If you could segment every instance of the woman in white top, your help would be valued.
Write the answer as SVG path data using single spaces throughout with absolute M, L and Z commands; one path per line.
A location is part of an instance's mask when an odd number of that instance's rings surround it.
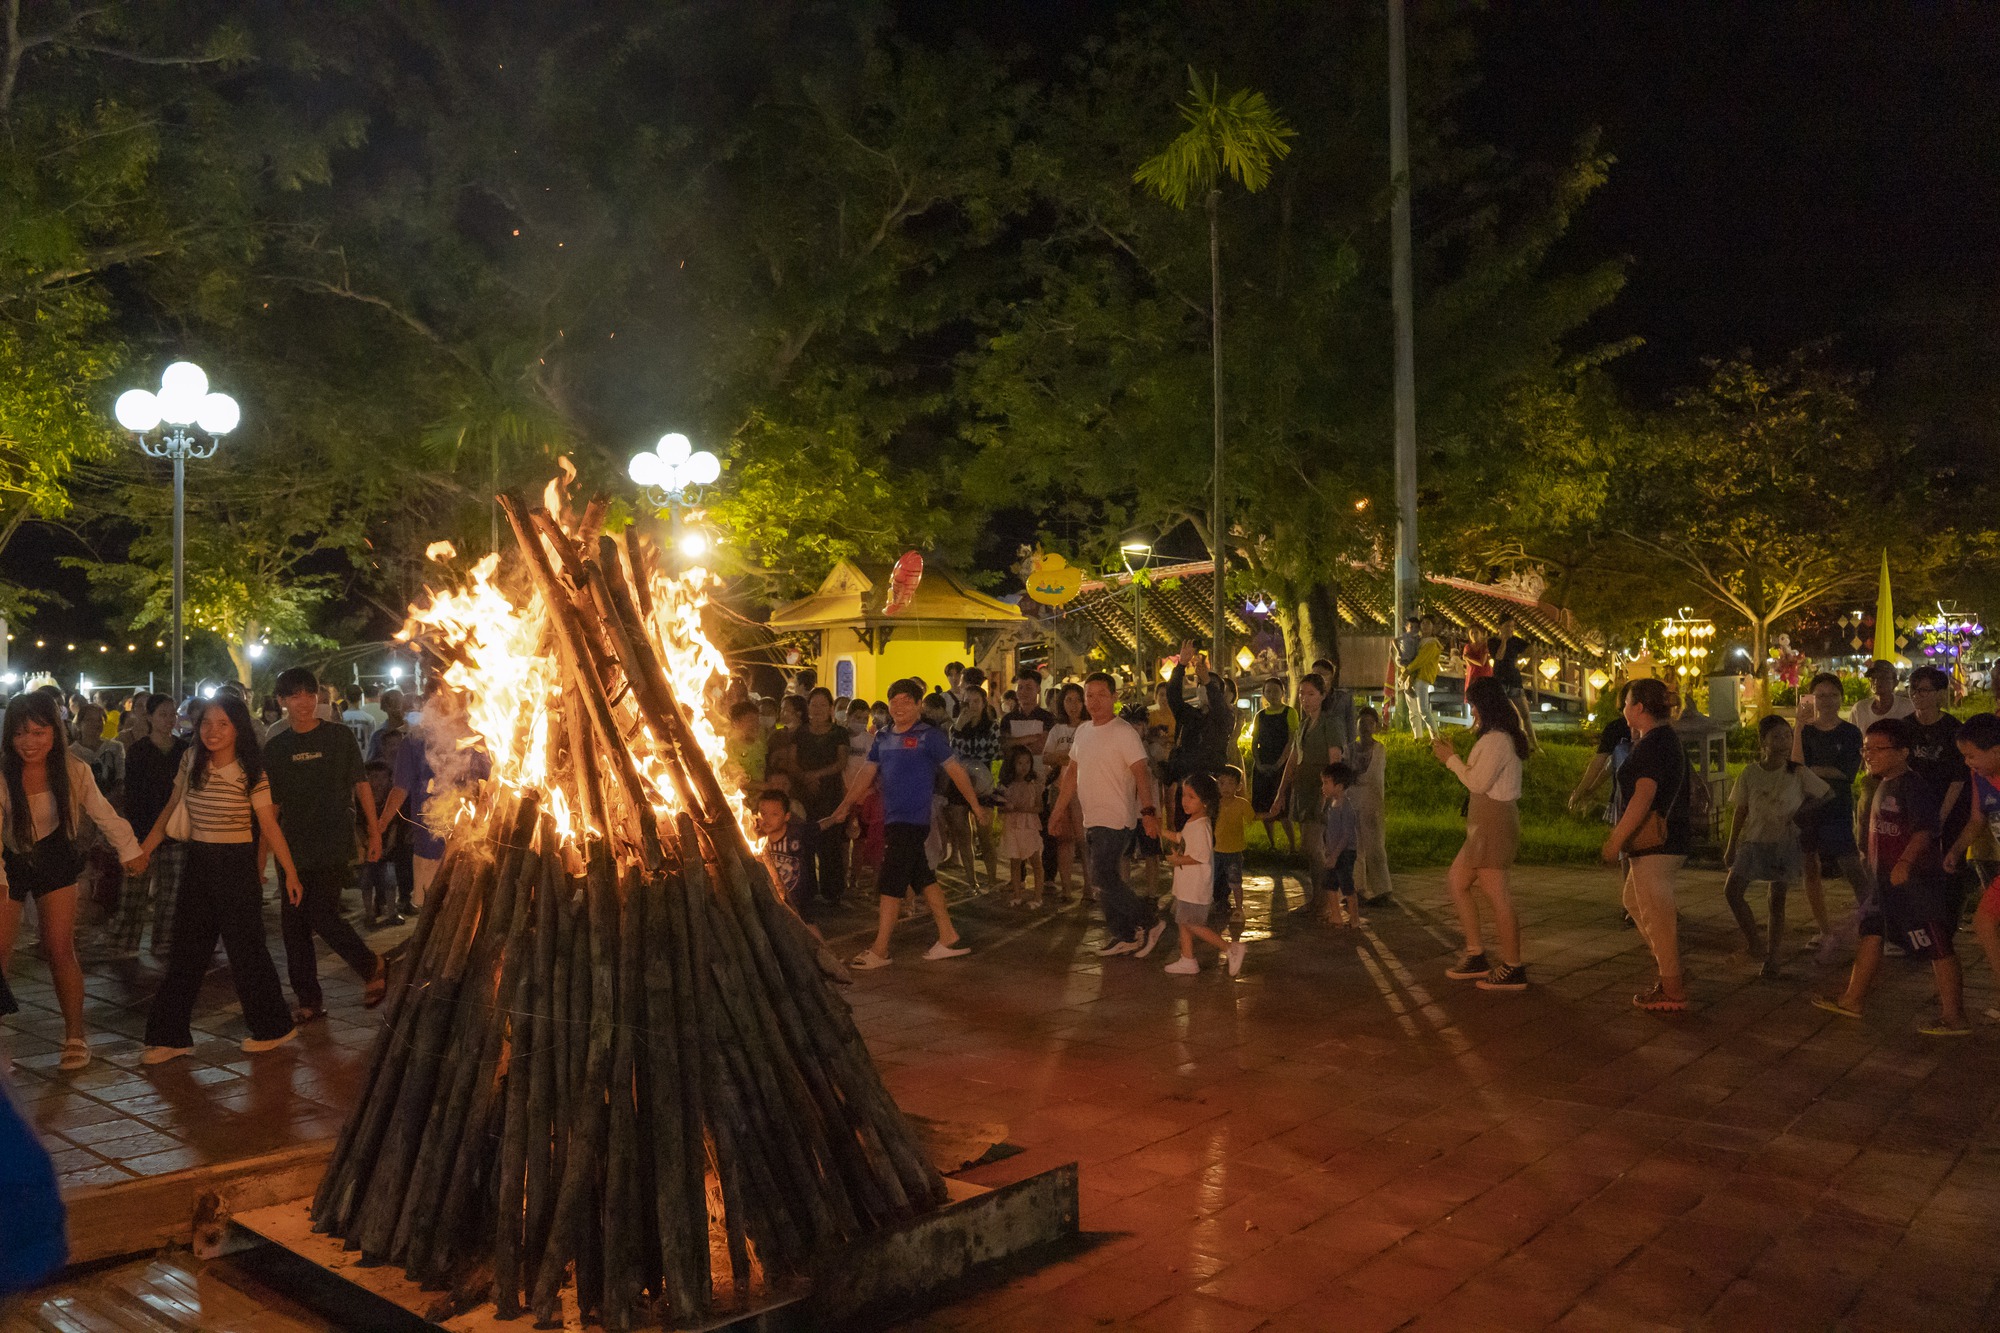
M 222 694 L 203 708 L 197 728 L 198 744 L 192 748 L 173 793 L 142 848 L 148 855 L 165 838 L 178 810 L 186 809 L 186 859 L 175 911 L 172 947 L 167 969 L 149 1010 L 143 1064 L 160 1064 L 192 1052 L 191 1018 L 218 936 L 224 945 L 250 1037 L 240 1044 L 247 1054 L 270 1050 L 294 1037 L 293 1017 L 285 1003 L 264 931 L 258 833 L 282 867 L 286 894 L 295 906 L 302 899 L 302 884 L 277 819 L 247 708 L 239 698 Z
M 1476 979 L 1481 990 L 1524 991 L 1528 982 L 1521 959 L 1519 929 L 1507 881 L 1519 844 L 1518 802 L 1522 786 L 1522 763 L 1531 748 L 1518 714 L 1501 685 L 1489 675 L 1468 685 L 1464 696 L 1474 715 L 1476 740 L 1468 758 L 1462 760 L 1444 737 L 1433 738 L 1432 751 L 1468 789 L 1467 838 L 1449 870 L 1448 884 L 1465 936 L 1466 956 L 1445 974 L 1454 979 Z M 1477 888 L 1494 916 L 1501 966 L 1490 966 L 1484 950 Z
M 0 730 L 0 762 L 6 780 L 0 786 L 0 856 L 7 891 L 0 912 L 0 1013 L 13 1012 L 12 998 L 4 984 L 4 970 L 12 954 L 24 902 L 34 899 L 41 941 L 48 956 L 65 1032 L 59 1068 L 68 1072 L 85 1068 L 90 1058 L 83 1022 L 84 980 L 74 943 L 84 818 L 104 833 L 130 874 L 144 873 L 147 862 L 131 829 L 98 790 L 89 764 L 68 755 L 60 711 L 51 696 L 36 690 L 9 701 Z

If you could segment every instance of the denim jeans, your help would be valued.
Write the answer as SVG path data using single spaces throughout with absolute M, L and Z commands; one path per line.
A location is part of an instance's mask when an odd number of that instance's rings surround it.
M 1134 832 L 1128 828 L 1091 827 L 1086 830 L 1091 883 L 1097 892 L 1110 934 L 1116 940 L 1134 940 L 1157 920 L 1156 904 L 1137 896 L 1125 881 L 1123 860 Z

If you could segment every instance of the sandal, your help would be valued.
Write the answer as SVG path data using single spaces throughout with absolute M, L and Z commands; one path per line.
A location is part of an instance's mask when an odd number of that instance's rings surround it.
M 387 987 L 386 960 L 378 955 L 375 973 L 365 986 L 363 996 L 364 1007 L 370 1009 L 378 1006 L 385 998 Z
M 1810 999 L 1815 1008 L 1857 1021 L 1863 1017 L 1861 1011 L 1844 1006 L 1838 999 L 1817 995 Z
M 58 1068 L 65 1072 L 75 1072 L 84 1069 L 92 1059 L 86 1039 L 80 1038 L 68 1038 L 63 1043 Z
M 1634 995 L 1632 1002 L 1634 1006 L 1646 1012 L 1657 1013 L 1680 1013 L 1688 1011 L 1688 1001 L 1684 998 L 1675 999 L 1667 995 L 1662 986 L 1657 984 L 1649 991 Z
M 293 1011 L 294 1027 L 301 1027 L 316 1021 L 323 1020 L 326 1016 L 326 1011 L 323 1006 L 301 1006 Z

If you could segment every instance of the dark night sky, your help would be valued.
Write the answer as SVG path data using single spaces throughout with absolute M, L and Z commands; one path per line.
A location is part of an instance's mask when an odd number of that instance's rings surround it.
M 1483 82 L 1465 108 L 1464 129 L 1522 155 L 1555 157 L 1578 130 L 1597 124 L 1617 162 L 1571 238 L 1572 255 L 1630 255 L 1630 285 L 1599 331 L 1642 334 L 1650 345 L 1621 368 L 1621 376 L 1643 393 L 1698 375 L 1697 358 L 1748 348 L 1768 355 L 1831 334 L 1844 358 L 1884 366 L 1900 349 L 1884 341 L 1880 320 L 1887 308 L 1974 274 L 1992 275 L 2000 236 L 2000 5 L 1917 3 L 1719 3 L 1583 0 L 1498 0 L 1480 19 Z
M 1525 159 L 1560 160 L 1581 131 L 1598 125 L 1617 164 L 1564 246 L 1564 261 L 1630 256 L 1629 288 L 1589 333 L 1606 339 L 1638 333 L 1648 346 L 1617 364 L 1617 373 L 1643 402 L 1700 376 L 1699 358 L 1747 348 L 1768 356 L 1831 335 L 1843 359 L 1862 366 L 1890 366 L 1911 334 L 1882 325 L 1892 304 L 1923 309 L 1925 292 L 1951 289 L 1971 276 L 1991 285 L 2000 255 L 2000 3 L 1722 3 L 1676 0 L 1497 0 L 1474 20 L 1482 81 L 1460 110 L 1463 132 Z M 904 20 L 934 40 L 962 21 L 1003 46 L 1031 43 L 1054 59 L 1086 35 L 1112 27 L 1114 8 L 1070 0 L 1004 6 L 932 0 L 904 5 Z M 101 634 L 78 577 L 55 567 L 55 553 L 75 549 L 68 538 L 30 529 L 6 554 L 7 573 L 31 585 L 56 586 L 78 605 L 37 618 L 46 633 Z

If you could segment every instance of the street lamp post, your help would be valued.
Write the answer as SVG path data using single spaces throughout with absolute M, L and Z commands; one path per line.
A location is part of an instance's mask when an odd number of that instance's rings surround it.
M 206 459 L 215 453 L 223 437 L 238 426 L 241 412 L 235 400 L 226 394 L 210 392 L 206 373 L 193 362 L 179 361 L 168 366 L 163 373 L 159 393 L 133 388 L 117 398 L 113 413 L 120 424 L 133 432 L 142 450 L 151 457 L 172 459 L 173 473 L 171 691 L 177 705 L 181 702 L 183 682 L 184 514 L 185 465 L 188 459 Z M 156 439 L 153 431 L 165 427 Z
M 678 533 L 676 543 L 681 554 L 692 561 L 708 553 L 710 542 L 707 533 L 699 527 L 682 527 L 682 516 L 690 509 L 689 492 L 715 482 L 720 476 L 720 461 L 708 450 L 693 450 L 688 437 L 675 431 L 662 436 L 653 450 L 637 453 L 628 462 L 628 475 L 657 509 L 665 510 Z
M 1134 652 L 1135 686 L 1143 691 L 1146 683 L 1146 673 L 1144 667 L 1142 603 L 1142 586 L 1134 563 L 1135 557 L 1140 565 L 1145 564 L 1152 551 L 1152 544 L 1142 537 L 1135 536 L 1120 542 L 1120 553 L 1131 581 L 1134 601 Z

